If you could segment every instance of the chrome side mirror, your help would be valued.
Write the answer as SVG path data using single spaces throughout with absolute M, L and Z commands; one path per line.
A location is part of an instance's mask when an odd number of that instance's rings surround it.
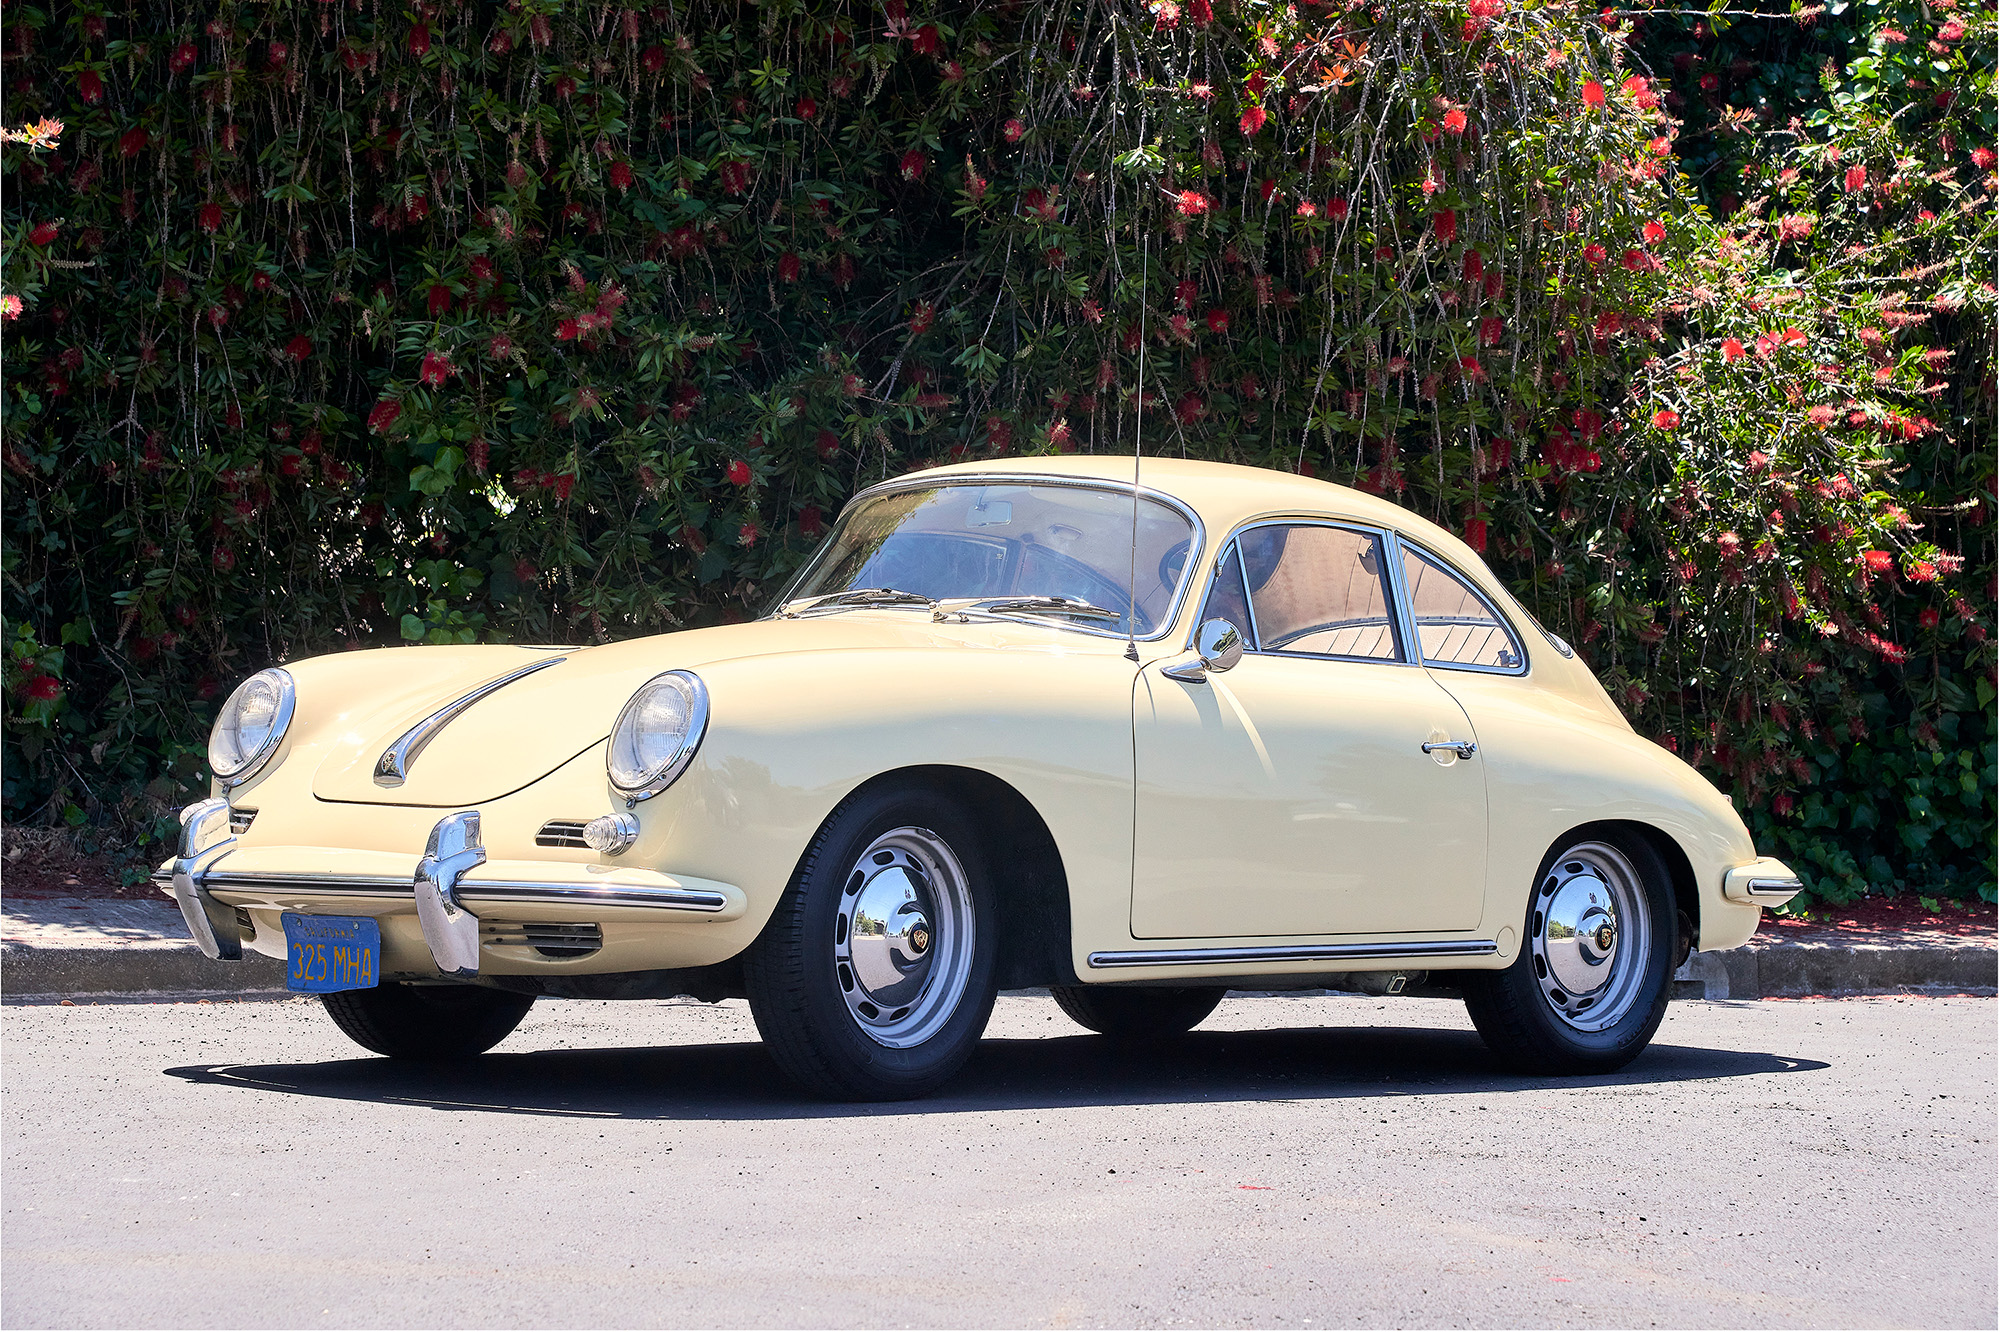
M 1227 620 L 1216 618 L 1202 622 L 1196 630 L 1193 649 L 1196 660 L 1165 667 L 1162 673 L 1170 678 L 1186 682 L 1201 682 L 1209 672 L 1226 672 L 1239 663 L 1244 651 L 1242 635 L 1238 629 Z

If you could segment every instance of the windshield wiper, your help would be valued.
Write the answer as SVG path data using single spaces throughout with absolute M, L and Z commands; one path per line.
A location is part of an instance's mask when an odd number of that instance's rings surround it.
M 1057 615 L 1107 622 L 1123 622 L 1124 613 L 1103 608 L 1078 598 L 1054 596 L 1028 596 L 987 600 L 972 604 L 964 609 L 997 614 Z
M 787 603 L 780 612 L 781 617 L 792 618 L 806 612 L 857 607 L 884 606 L 916 606 L 935 610 L 937 601 L 922 595 L 890 588 L 856 589 L 802 599 Z

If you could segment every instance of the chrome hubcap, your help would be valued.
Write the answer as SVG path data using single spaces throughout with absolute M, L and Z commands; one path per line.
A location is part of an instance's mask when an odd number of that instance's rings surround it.
M 833 946 L 836 974 L 847 1007 L 860 1029 L 879 1044 L 907 1049 L 930 1038 L 950 1019 L 966 989 L 973 953 L 973 913 L 965 873 L 945 840 L 929 830 L 905 826 L 882 834 L 856 859 L 845 880 L 836 919 Z
M 1639 875 L 1625 856 L 1607 843 L 1587 842 L 1568 849 L 1538 886 L 1530 926 L 1532 960 L 1543 999 L 1560 1020 L 1579 1031 L 1596 1032 L 1612 1026 L 1630 1011 L 1640 991 L 1651 946 L 1650 925 Z

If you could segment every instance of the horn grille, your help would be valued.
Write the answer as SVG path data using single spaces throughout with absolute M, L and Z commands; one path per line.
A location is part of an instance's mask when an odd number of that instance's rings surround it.
M 585 956 L 602 948 L 602 928 L 595 923 L 495 922 L 483 922 L 481 942 L 486 945 L 529 947 L 550 958 L 569 958 Z

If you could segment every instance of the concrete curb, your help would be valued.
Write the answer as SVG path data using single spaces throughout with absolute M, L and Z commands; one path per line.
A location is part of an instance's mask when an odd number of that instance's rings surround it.
M 277 998 L 287 997 L 283 962 L 252 953 L 235 963 L 210 961 L 185 936 L 178 910 L 164 902 L 101 902 L 61 899 L 52 902 L 8 903 L 4 944 L 0 944 L 0 995 L 7 1003 Z M 1674 975 L 1674 998 L 1721 1000 L 1898 993 L 1994 994 L 2000 985 L 2000 954 L 1991 941 L 1931 936 L 1892 944 L 1852 944 L 1835 941 L 1756 943 L 1736 950 L 1693 954 Z
M 1885 944 L 1853 944 L 1803 941 L 1748 946 L 1734 950 L 1692 954 L 1675 976 L 1675 998 L 1740 999 L 1911 992 L 1994 994 L 2000 983 L 2000 954 L 1991 943 L 1934 942 Z

